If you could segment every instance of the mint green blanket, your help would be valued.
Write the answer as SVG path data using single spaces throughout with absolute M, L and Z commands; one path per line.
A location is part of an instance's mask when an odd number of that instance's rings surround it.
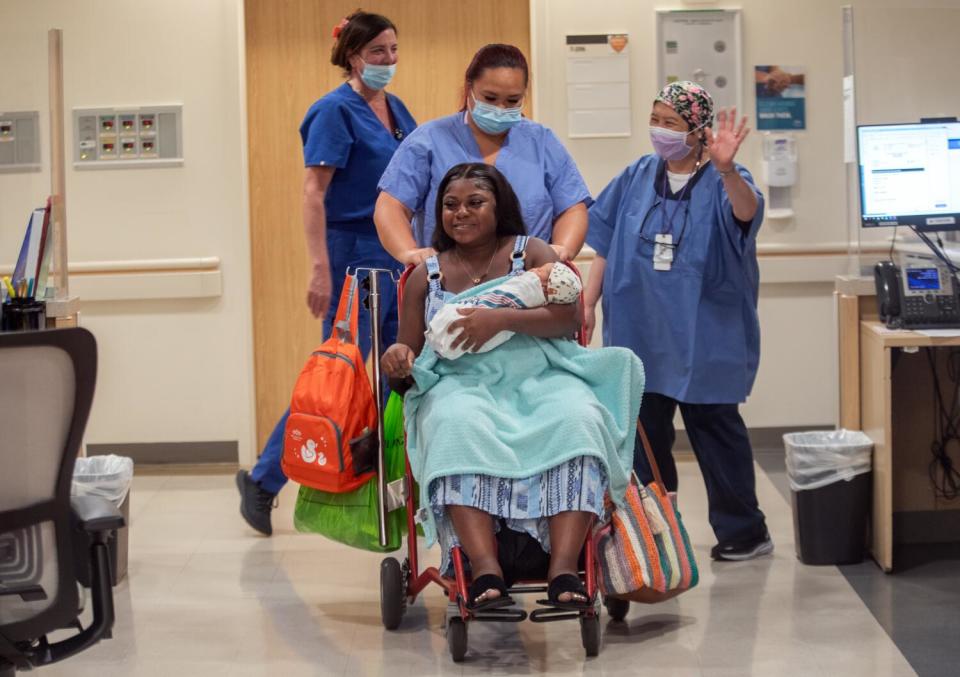
M 633 465 L 634 435 L 644 384 L 643 364 L 630 350 L 621 348 L 586 349 L 569 340 L 536 338 L 519 334 L 488 353 L 470 353 L 453 360 L 440 359 L 427 344 L 413 366 L 414 387 L 405 394 L 404 405 L 407 452 L 415 479 L 421 487 L 420 500 L 428 544 L 435 542 L 436 531 L 429 505 L 430 481 L 441 476 L 476 473 L 514 479 L 532 476 L 581 455 L 595 456 L 605 465 L 611 498 L 617 503 L 622 500 Z M 451 301 L 456 302 L 501 283 L 502 278 L 471 289 Z

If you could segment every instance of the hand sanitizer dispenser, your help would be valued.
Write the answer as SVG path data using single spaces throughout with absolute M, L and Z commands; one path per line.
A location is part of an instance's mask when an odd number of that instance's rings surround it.
M 790 188 L 796 183 L 797 167 L 797 154 L 795 138 L 791 135 L 766 132 L 763 138 L 762 176 L 769 189 L 766 218 L 790 218 L 794 215 Z

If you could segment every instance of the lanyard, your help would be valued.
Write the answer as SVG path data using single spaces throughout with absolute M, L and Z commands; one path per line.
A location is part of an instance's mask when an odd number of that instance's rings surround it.
M 678 246 L 685 230 L 688 221 L 690 205 L 690 199 L 684 200 L 693 180 L 700 168 L 701 164 L 700 158 L 698 157 L 696 164 L 686 183 L 677 197 L 678 203 L 674 208 L 672 214 L 668 214 L 667 202 L 668 172 L 666 165 L 664 165 L 664 170 L 662 188 L 663 201 L 661 203 L 662 218 L 660 232 L 662 234 L 672 233 L 673 229 L 675 218 L 682 205 L 684 209 L 684 215 L 680 233 L 674 246 Z
M 639 235 L 640 239 L 652 245 L 658 244 L 655 239 L 651 239 L 644 235 L 647 223 L 653 214 L 659 209 L 663 210 L 663 200 L 659 200 L 652 205 L 648 209 L 641 224 Z M 689 203 L 684 212 L 684 220 L 676 242 L 671 244 L 666 244 L 667 247 L 677 250 L 682 240 L 689 221 Z M 661 235 L 670 232 L 670 229 L 665 230 L 661 229 Z

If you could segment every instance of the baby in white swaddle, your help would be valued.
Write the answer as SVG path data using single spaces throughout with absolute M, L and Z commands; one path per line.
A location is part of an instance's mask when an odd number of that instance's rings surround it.
M 461 308 L 515 308 L 524 309 L 538 307 L 551 303 L 567 304 L 574 303 L 579 297 L 582 287 L 580 279 L 570 267 L 562 263 L 548 263 L 505 280 L 502 284 L 483 293 L 456 303 L 447 303 L 435 314 L 426 331 L 426 340 L 438 356 L 452 361 L 466 352 L 462 347 L 450 347 L 459 332 L 448 332 L 450 324 L 463 317 L 457 311 Z M 500 331 L 475 352 L 487 352 L 507 341 L 515 333 L 510 331 Z

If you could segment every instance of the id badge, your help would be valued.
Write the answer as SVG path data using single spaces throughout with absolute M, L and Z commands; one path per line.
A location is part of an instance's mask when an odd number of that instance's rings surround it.
M 672 233 L 656 234 L 655 239 L 655 244 L 653 256 L 653 260 L 654 270 L 669 271 L 672 266 L 674 251 Z

